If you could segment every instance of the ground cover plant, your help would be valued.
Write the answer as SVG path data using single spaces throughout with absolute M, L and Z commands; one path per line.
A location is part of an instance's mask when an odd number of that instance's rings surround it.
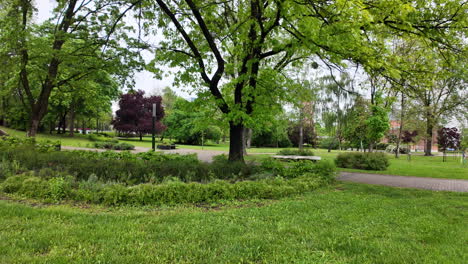
M 97 142 L 92 145 L 96 148 L 114 150 L 134 150 L 135 148 L 135 146 L 131 144 L 122 142 L 123 143 L 105 142 Z
M 335 176 L 335 166 L 326 162 L 315 164 L 308 162 L 299 162 L 287 167 L 281 162 L 269 160 L 260 165 L 228 162 L 226 155 L 218 157 L 211 163 L 200 162 L 195 155 L 164 154 L 155 152 L 132 154 L 128 152 L 99 152 L 79 151 L 63 152 L 46 149 L 37 149 L 32 145 L 27 144 L 28 140 L 18 140 L 14 142 L 24 142 L 13 147 L 5 140 L 0 145 L 0 162 L 3 172 L 0 178 L 5 180 L 0 183 L 0 190 L 6 193 L 46 200 L 71 200 L 110 205 L 125 204 L 147 205 L 213 202 L 225 200 L 254 199 L 266 199 L 277 198 L 312 190 L 332 182 Z
M 46 206 L 36 203 L 32 206 L 9 201 L 0 201 L 0 263 L 7 263 L 173 263 L 428 263 L 464 263 L 467 258 L 466 245 L 468 239 L 467 224 L 467 194 L 392 188 L 377 186 L 343 183 L 298 196 L 274 201 L 255 201 L 230 203 L 222 207 L 198 206 L 158 207 L 124 207 L 108 208 L 100 206 L 74 207 L 67 205 Z

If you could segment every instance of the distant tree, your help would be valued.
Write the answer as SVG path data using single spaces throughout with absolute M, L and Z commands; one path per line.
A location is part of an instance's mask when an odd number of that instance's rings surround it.
M 309 124 L 306 124 L 302 126 L 303 133 L 302 131 L 303 137 L 303 144 L 308 144 L 314 147 L 316 147 L 317 143 L 317 135 L 315 131 L 315 127 L 314 127 Z M 291 123 L 288 129 L 288 135 L 289 139 L 294 146 L 297 146 L 300 142 L 300 131 L 301 127 L 299 123 Z
M 439 150 L 442 150 L 444 155 L 443 156 L 443 160 L 445 163 L 446 159 L 446 151 L 451 148 L 452 149 L 458 149 L 460 146 L 460 133 L 457 128 L 453 127 L 454 128 L 440 128 L 438 131 L 437 139 Z
M 164 104 L 164 107 L 167 113 L 169 114 L 173 108 L 174 104 L 178 97 L 176 93 L 169 87 L 165 87 L 163 90 L 162 96 Z
M 401 136 L 401 142 L 407 144 L 408 148 L 408 154 L 410 150 L 410 146 L 409 145 L 416 142 L 416 138 L 418 135 L 418 131 L 415 130 L 411 132 L 407 130 L 404 130 Z M 399 151 L 399 149 L 395 150 L 398 151 Z
M 374 99 L 374 103 L 372 104 L 367 100 L 366 100 L 361 97 L 357 97 L 354 105 L 348 114 L 348 124 L 344 133 L 344 138 L 350 142 L 354 146 L 364 148 L 368 148 L 370 152 L 373 150 L 373 146 L 383 138 L 390 127 L 388 115 L 388 108 L 383 106 L 381 97 L 378 94 Z
M 139 91 L 127 93 L 121 96 L 119 103 L 119 109 L 116 113 L 116 117 L 113 123 L 115 129 L 120 133 L 134 133 L 139 135 L 141 141 L 143 135 L 152 132 L 152 105 L 156 103 L 156 132 L 159 133 L 165 130 L 165 126 L 160 121 L 164 116 L 165 114 L 161 96 L 144 97 L 145 92 L 140 90 Z
M 170 137 L 181 143 L 193 145 L 201 145 L 206 140 L 219 141 L 222 136 L 222 132 L 219 127 L 209 122 L 206 114 L 201 111 L 195 111 L 196 103 L 194 102 L 190 102 L 182 98 L 177 98 L 174 104 L 170 115 L 169 115 L 164 119 L 164 123 L 167 127 L 165 135 Z

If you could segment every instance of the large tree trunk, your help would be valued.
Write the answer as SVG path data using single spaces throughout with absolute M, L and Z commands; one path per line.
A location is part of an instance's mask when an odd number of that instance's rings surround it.
M 229 157 L 229 161 L 239 161 L 243 162 L 244 161 L 243 154 L 243 134 L 244 130 L 242 124 L 235 124 L 232 122 L 230 122 L 230 140 Z
M 58 55 L 54 54 L 49 63 L 46 77 L 42 84 L 41 91 L 37 100 L 34 100 L 28 79 L 27 66 L 29 59 L 28 50 L 24 46 L 22 52 L 22 68 L 20 74 L 21 81 L 31 107 L 31 115 L 30 126 L 27 135 L 31 137 L 35 137 L 37 133 L 41 121 L 47 112 L 49 99 L 52 90 L 56 85 L 56 79 L 61 61 Z M 56 35 L 51 48 L 57 53 L 61 50 L 63 45 L 65 42 L 64 35 L 67 33 L 70 26 L 73 21 L 72 17 L 76 14 L 74 10 L 78 0 L 70 0 L 61 22 L 59 26 L 60 32 Z M 26 28 L 27 23 L 28 9 L 30 9 L 23 5 L 23 27 Z
M 299 125 L 299 150 L 303 150 L 304 139 L 303 130 L 303 112 L 302 107 L 303 107 L 302 105 L 300 110 Z
M 40 118 L 37 115 L 33 114 L 30 121 L 30 127 L 27 133 L 27 136 L 31 137 L 35 137 L 38 131 L 39 126 L 40 122 Z
M 427 127 L 426 133 L 427 135 L 425 151 L 425 156 L 432 156 L 432 145 L 433 129 L 433 125 L 428 122 Z

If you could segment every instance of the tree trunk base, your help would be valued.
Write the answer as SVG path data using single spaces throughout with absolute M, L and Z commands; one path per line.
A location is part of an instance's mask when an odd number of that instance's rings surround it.
M 232 162 L 244 162 L 244 156 L 243 154 L 244 148 L 243 131 L 244 133 L 243 125 L 241 124 L 235 124 L 231 122 L 230 123 L 230 139 L 229 156 L 228 160 Z

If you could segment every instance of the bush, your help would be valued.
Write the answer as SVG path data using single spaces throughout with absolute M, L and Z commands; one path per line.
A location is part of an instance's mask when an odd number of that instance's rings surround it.
M 115 145 L 114 146 L 113 150 L 134 150 L 135 148 L 135 146 L 131 144 L 127 143 L 119 143 Z
M 251 175 L 255 174 L 259 172 L 260 168 L 252 163 L 234 162 L 229 162 L 227 156 L 223 154 L 223 155 L 216 156 L 214 157 L 210 167 L 213 174 L 218 179 L 246 179 Z
M 276 154 L 280 155 L 291 156 L 314 156 L 314 154 L 312 151 L 305 149 L 301 150 L 297 149 L 283 149 L 285 150 L 281 150 Z
M 25 138 L 21 138 L 10 136 L 6 136 L 8 137 L 1 137 L 0 140 L 0 148 L 24 147 L 31 148 L 35 149 L 41 152 L 49 152 L 57 150 L 60 150 L 61 145 L 61 141 L 52 141 L 50 140 L 36 141 L 36 139 L 32 137 Z
M 336 157 L 335 162 L 336 165 L 341 168 L 350 168 L 368 170 L 386 170 L 389 165 L 389 161 L 387 156 L 383 153 L 370 153 L 355 152 L 351 153 L 341 153 Z
M 73 185 L 70 177 L 59 177 L 44 179 L 34 176 L 32 172 L 12 176 L 0 184 L 0 189 L 7 193 L 15 193 L 27 198 L 36 198 L 57 201 L 68 199 L 98 204 L 113 205 L 166 205 L 193 203 L 215 203 L 225 201 L 252 199 L 275 199 L 304 192 L 314 190 L 330 181 L 322 177 L 318 177 L 309 171 L 303 175 L 290 180 L 280 177 L 275 177 L 253 181 L 241 181 L 233 183 L 223 180 L 216 180 L 207 184 L 195 183 L 185 183 L 173 177 L 169 177 L 160 184 L 152 184 L 148 183 L 131 186 L 117 183 L 105 184 L 98 181 L 96 176 L 91 175 L 88 180 L 82 181 L 77 185 Z M 315 167 L 316 171 L 320 167 Z
M 390 144 L 388 143 L 380 143 L 376 144 L 376 149 L 379 150 L 386 150 L 387 148 Z
M 134 150 L 135 148 L 135 146 L 131 144 L 127 143 L 116 143 L 108 141 L 104 141 L 106 142 L 96 142 L 94 143 L 94 147 L 97 148 L 113 150 Z
M 320 140 L 319 143 L 318 147 L 322 149 L 329 149 L 329 148 L 333 150 L 337 150 L 339 147 L 339 143 L 337 139 L 333 138 L 324 138 Z
M 386 152 L 395 153 L 396 153 L 396 146 L 394 145 L 388 145 L 385 150 Z M 408 154 L 410 152 L 409 148 L 401 146 L 400 145 L 399 152 L 401 154 Z

